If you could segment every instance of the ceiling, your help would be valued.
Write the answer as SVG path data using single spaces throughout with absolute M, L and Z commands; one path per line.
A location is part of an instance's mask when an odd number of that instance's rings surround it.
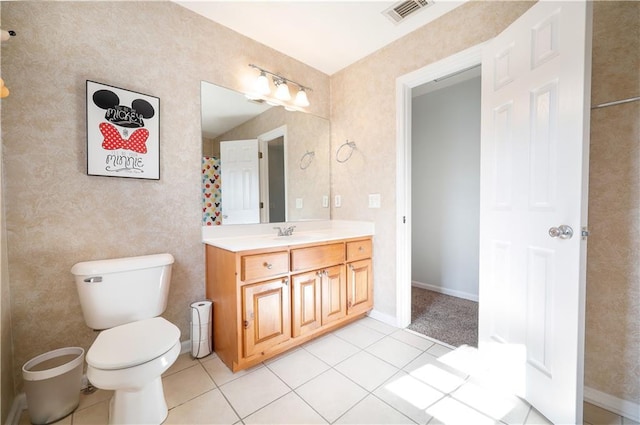
M 401 2 L 387 1 L 322 1 L 308 0 L 286 1 L 269 0 L 255 1 L 188 1 L 172 0 L 193 11 L 302 62 L 326 74 L 331 75 L 461 5 L 466 1 L 438 0 L 410 15 L 397 25 L 381 12 Z

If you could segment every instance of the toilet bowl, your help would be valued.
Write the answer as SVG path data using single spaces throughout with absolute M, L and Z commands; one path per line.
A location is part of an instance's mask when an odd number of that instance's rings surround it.
M 98 388 L 115 391 L 110 404 L 109 422 L 115 424 L 159 424 L 166 418 L 168 411 L 164 395 L 161 376 L 176 360 L 181 349 L 179 328 L 159 316 L 119 326 L 101 332 L 87 354 L 87 377 L 92 384 Z

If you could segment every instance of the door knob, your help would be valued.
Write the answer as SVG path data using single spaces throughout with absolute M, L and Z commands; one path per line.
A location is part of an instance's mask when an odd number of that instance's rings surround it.
M 551 227 L 548 232 L 549 234 L 552 238 L 569 239 L 573 236 L 573 230 L 570 226 L 566 225 L 561 225 L 558 227 Z

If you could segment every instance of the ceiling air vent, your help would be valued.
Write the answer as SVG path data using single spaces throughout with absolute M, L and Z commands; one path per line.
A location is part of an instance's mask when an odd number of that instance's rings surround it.
M 424 8 L 433 2 L 429 0 L 406 0 L 408 1 L 403 1 L 392 6 L 383 12 L 382 13 L 390 19 L 393 23 L 399 23 L 411 15 L 419 10 Z

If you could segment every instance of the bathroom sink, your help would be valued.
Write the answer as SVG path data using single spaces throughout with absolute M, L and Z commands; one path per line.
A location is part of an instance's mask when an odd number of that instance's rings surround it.
M 289 236 L 274 236 L 273 239 L 277 241 L 288 242 L 297 243 L 295 242 L 300 242 L 313 241 L 323 239 L 323 235 L 319 234 L 303 233 L 298 234 L 294 234 Z

